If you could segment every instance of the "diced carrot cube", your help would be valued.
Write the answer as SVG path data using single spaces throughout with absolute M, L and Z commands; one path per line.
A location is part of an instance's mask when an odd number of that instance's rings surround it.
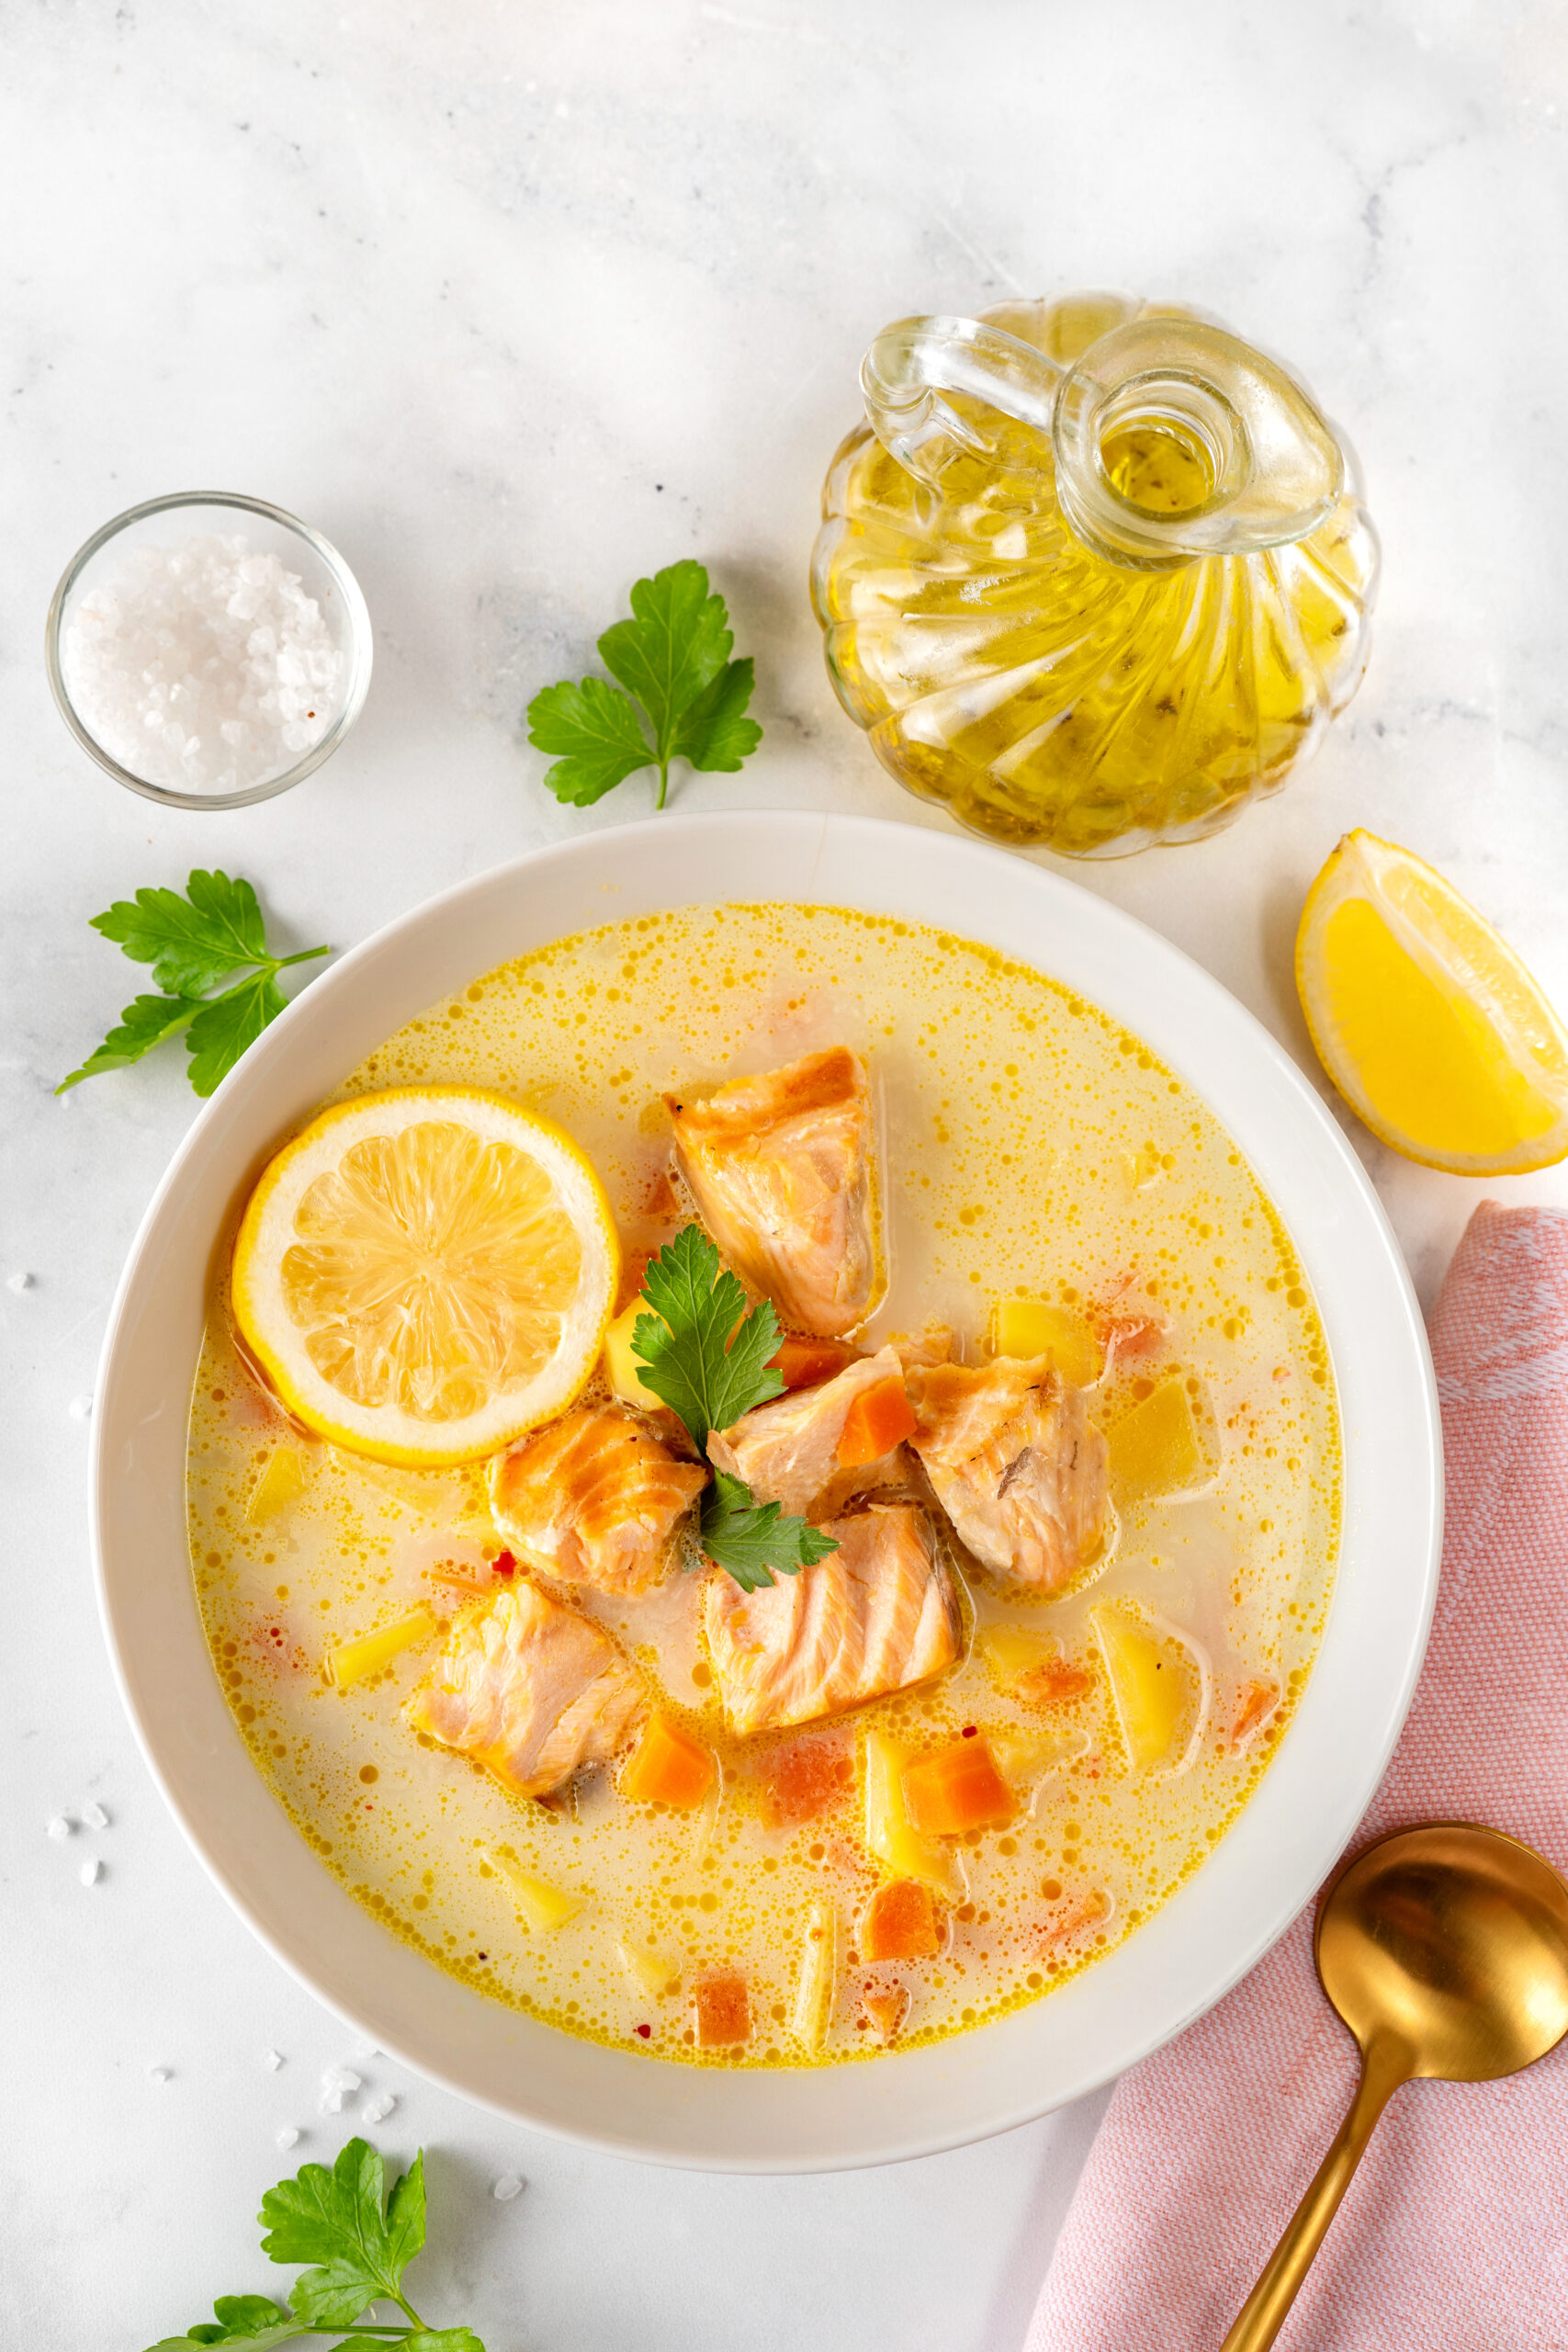
M 861 1996 L 860 2008 L 884 2045 L 890 2043 L 896 2036 L 903 2021 L 908 2007 L 909 1995 L 902 1985 L 886 1988 L 867 1988 Z
M 667 1715 L 657 1712 L 649 1717 L 620 1777 L 620 1793 L 635 1802 L 660 1803 L 689 1810 L 704 1802 L 713 1785 L 716 1769 L 712 1755 Z
M 828 1738 L 792 1740 L 775 1749 L 759 1764 L 763 1816 L 771 1827 L 795 1826 L 818 1817 L 851 1793 L 855 1781 L 850 1754 L 842 1743 Z
M 1013 1686 L 1017 1696 L 1029 1703 L 1039 1704 L 1066 1702 L 1086 1696 L 1094 1689 L 1096 1678 L 1092 1670 L 1063 1659 L 1050 1659 L 1020 1676 Z
M 818 1385 L 840 1373 L 852 1363 L 861 1360 L 861 1352 L 843 1341 L 786 1336 L 770 1361 L 767 1368 L 778 1371 L 788 1392 Z
M 862 1391 L 852 1402 L 844 1420 L 837 1452 L 838 1464 L 842 1467 L 856 1467 L 879 1460 L 912 1434 L 918 1425 L 901 1375 L 892 1375 Z
M 924 1835 L 958 1836 L 971 1828 L 999 1825 L 1015 1817 L 1018 1803 L 986 1739 L 976 1736 L 917 1758 L 905 1768 L 902 1792 L 911 1825 Z
M 859 1939 L 862 1956 L 867 1962 L 935 1956 L 941 1943 L 931 1890 L 923 1884 L 909 1880 L 892 1880 L 877 1887 L 860 1922 Z
M 745 2043 L 750 2039 L 750 2028 L 748 1980 L 737 1971 L 712 1974 L 697 1982 L 694 1993 L 694 2017 L 696 2045 L 703 2048 L 735 2047 Z
M 1243 1684 L 1237 1695 L 1237 1704 L 1231 1733 L 1232 1745 L 1239 1747 L 1256 1731 L 1272 1711 L 1279 1699 L 1279 1687 L 1270 1680 L 1254 1679 Z

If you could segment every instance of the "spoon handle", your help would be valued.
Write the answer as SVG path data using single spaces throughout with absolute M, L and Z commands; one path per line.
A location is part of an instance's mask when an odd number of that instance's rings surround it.
M 1363 2054 L 1362 2073 L 1351 2106 L 1328 2152 L 1225 2340 L 1220 2352 L 1264 2352 L 1273 2345 L 1390 2097 L 1411 2075 L 1410 2055 L 1400 2043 L 1385 2039 L 1376 2041 Z

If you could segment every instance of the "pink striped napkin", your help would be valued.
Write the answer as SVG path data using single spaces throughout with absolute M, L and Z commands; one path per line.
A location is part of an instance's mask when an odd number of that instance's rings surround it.
M 1568 1214 L 1485 1204 L 1475 1211 L 1450 1267 L 1430 1324 L 1447 1444 L 1448 1530 L 1434 1632 L 1409 1720 L 1358 1841 L 1427 1817 L 1472 1818 L 1517 1835 L 1568 1871 Z M 1313 1965 L 1311 1911 L 1213 2012 L 1118 2083 L 1044 2282 L 1026 2352 L 1212 2352 L 1222 2341 L 1336 2131 L 1354 2086 L 1356 2048 L 1319 1990 Z M 1513 2079 L 1474 2086 L 1417 2082 L 1395 2095 L 1280 2337 L 1281 2346 L 1314 2352 L 1561 2352 L 1568 2344 L 1568 2046 Z

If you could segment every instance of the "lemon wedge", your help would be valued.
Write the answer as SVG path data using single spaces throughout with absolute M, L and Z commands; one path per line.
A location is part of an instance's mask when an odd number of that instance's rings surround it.
M 325 1110 L 272 1159 L 244 1211 L 232 1255 L 232 1307 L 242 1340 L 288 1412 L 332 1442 L 386 1463 L 429 1468 L 479 1460 L 567 1408 L 594 1371 L 615 1295 L 620 1258 L 612 1213 L 591 1162 L 561 1129 L 505 1097 L 479 1090 L 441 1086 L 372 1093 Z
M 1490 924 L 1430 865 L 1401 847 L 1359 830 L 1343 838 L 1308 892 L 1296 943 L 1296 983 L 1314 1046 L 1336 1087 L 1371 1129 L 1401 1154 L 1422 1164 L 1461 1174 L 1485 1176 L 1539 1169 L 1568 1157 L 1568 1036 L 1530 974 Z

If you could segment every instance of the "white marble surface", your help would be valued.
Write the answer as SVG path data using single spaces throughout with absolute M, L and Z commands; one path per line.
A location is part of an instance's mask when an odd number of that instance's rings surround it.
M 54 1102 L 50 1090 L 129 996 L 127 967 L 85 925 L 113 896 L 215 862 L 254 876 L 289 943 L 351 943 L 442 884 L 529 846 L 639 811 L 638 783 L 584 817 L 545 797 L 517 719 L 536 686 L 579 666 L 636 573 L 690 552 L 710 563 L 758 669 L 766 744 L 744 775 L 682 781 L 681 806 L 839 806 L 940 824 L 886 781 L 830 697 L 803 586 L 820 471 L 852 412 L 859 350 L 888 317 L 1098 283 L 1186 296 L 1294 356 L 1359 443 L 1387 560 L 1372 668 L 1359 702 L 1311 772 L 1220 842 L 1077 873 L 1197 955 L 1303 1056 L 1287 950 L 1304 884 L 1344 826 L 1363 822 L 1438 859 L 1568 1001 L 1562 648 L 1568 622 L 1562 418 L 1568 20 L 1562 6 L 1393 0 L 1382 6 L 991 6 L 481 0 L 0 2 L 6 532 L 0 582 L 0 720 L 10 807 L 4 871 L 4 1206 L 2 1288 L 6 1587 L 3 1853 L 6 2196 L 0 2207 L 0 2337 L 44 2352 L 137 2346 L 203 2312 L 214 2292 L 267 2286 L 250 2219 L 261 2188 L 353 2125 L 317 2112 L 321 2069 L 354 2058 L 351 2040 L 253 1943 L 185 1849 L 141 1765 L 114 1690 L 95 1614 L 84 1519 L 85 1410 L 110 1289 L 146 1198 L 194 1110 L 176 1053 Z M 436 2206 L 427 2305 L 480 2326 L 491 2349 L 1011 2352 L 1093 2127 L 1096 2103 L 978 2148 L 890 2172 L 781 2183 L 663 2175 L 546 2143 L 367 2059 L 357 2070 L 401 2102 L 375 2135 L 391 2152 L 429 2145 Z M 355 739 L 297 794 L 248 813 L 173 815 L 123 794 L 78 754 L 48 704 L 39 644 L 48 591 L 78 540 L 137 497 L 190 486 L 250 489 L 319 521 L 357 567 L 378 628 L 378 677 Z M 1396 1163 L 1359 1136 L 1427 1295 L 1476 1189 Z M 97 1798 L 110 1826 L 51 1843 L 45 1821 Z M 1493 1188 L 1512 1197 L 1568 1199 L 1561 1171 Z M 488 2194 L 507 2171 L 528 2183 L 513 2203 Z

